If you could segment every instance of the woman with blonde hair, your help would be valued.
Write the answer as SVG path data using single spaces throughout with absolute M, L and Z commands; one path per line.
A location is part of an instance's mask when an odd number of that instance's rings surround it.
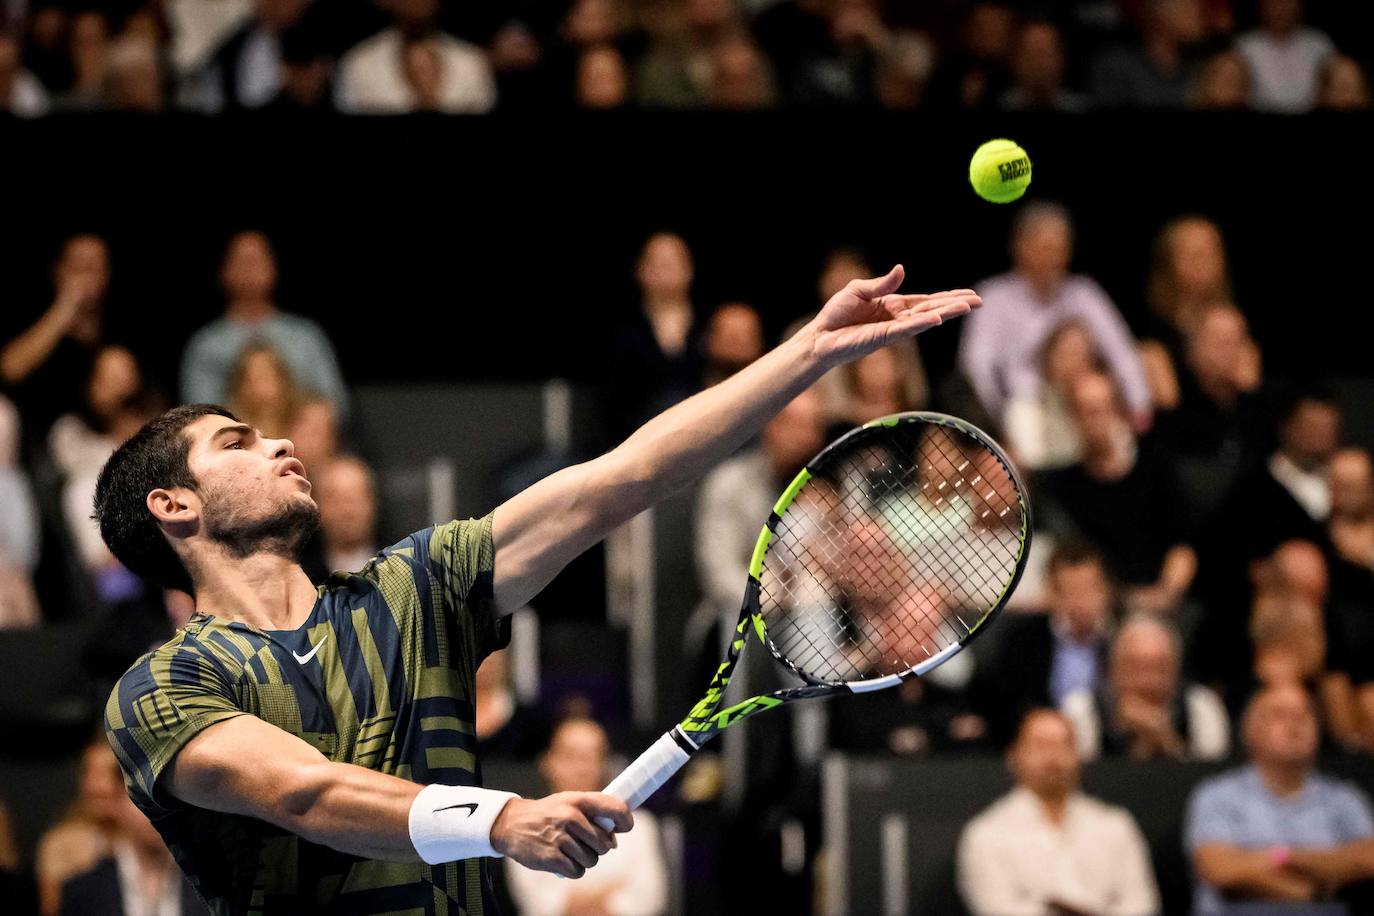
M 292 425 L 298 408 L 307 398 L 297 385 L 282 355 L 268 343 L 254 342 L 244 347 L 230 374 L 227 406 L 246 423 L 256 428 L 266 437 L 277 438 L 285 436 Z

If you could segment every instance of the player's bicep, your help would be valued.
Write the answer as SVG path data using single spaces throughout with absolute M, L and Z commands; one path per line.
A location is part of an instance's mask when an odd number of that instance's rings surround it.
M 297 737 L 252 715 L 241 715 L 207 727 L 191 738 L 173 759 L 163 777 L 165 792 L 188 805 L 223 813 L 252 816 L 280 826 L 287 826 L 303 811 L 330 762 L 319 751 Z

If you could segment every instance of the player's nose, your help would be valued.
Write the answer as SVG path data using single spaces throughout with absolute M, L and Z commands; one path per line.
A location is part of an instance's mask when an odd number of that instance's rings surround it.
M 294 457 L 294 444 L 290 439 L 281 439 L 271 440 L 272 456 L 275 459 L 290 457 Z

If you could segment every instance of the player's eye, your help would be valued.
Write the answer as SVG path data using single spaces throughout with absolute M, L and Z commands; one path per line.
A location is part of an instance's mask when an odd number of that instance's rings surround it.
M 233 440 L 225 446 L 228 449 L 242 449 L 242 442 L 239 440 Z

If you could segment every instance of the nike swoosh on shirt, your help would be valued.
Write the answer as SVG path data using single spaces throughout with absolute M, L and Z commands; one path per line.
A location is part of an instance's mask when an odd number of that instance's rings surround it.
M 466 815 L 470 817 L 472 813 L 474 813 L 478 806 L 478 803 L 465 803 L 444 807 L 445 808 L 434 809 L 433 813 L 437 813 L 448 810 L 463 808 L 469 809 Z
M 327 631 L 319 643 L 314 645 L 312 649 L 304 655 L 302 655 L 293 651 L 292 654 L 298 662 L 303 665 L 307 663 L 313 658 L 320 648 L 327 640 L 329 635 Z

